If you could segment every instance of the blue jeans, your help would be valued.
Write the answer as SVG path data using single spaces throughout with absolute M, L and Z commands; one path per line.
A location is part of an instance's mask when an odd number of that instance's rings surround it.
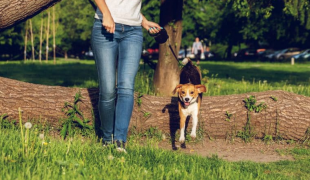
M 103 141 L 119 141 L 126 142 L 129 123 L 131 118 L 134 101 L 134 81 L 139 67 L 139 63 L 141 56 L 143 39 L 141 26 L 130 26 L 116 23 L 115 32 L 114 34 L 107 32 L 102 25 L 101 20 L 96 19 L 93 26 L 92 33 L 91 42 L 98 73 L 99 83 L 99 106 L 98 104 L 101 125 L 100 129 L 102 130 L 103 136 Z

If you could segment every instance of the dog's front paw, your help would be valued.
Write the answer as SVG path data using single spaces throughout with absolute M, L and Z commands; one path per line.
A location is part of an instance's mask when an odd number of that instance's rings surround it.
M 181 143 L 184 143 L 185 141 L 185 137 L 183 136 L 182 138 L 182 135 L 179 139 L 180 144 Z
M 190 136 L 191 136 L 192 139 L 195 139 L 196 137 L 196 133 L 195 132 L 191 132 Z

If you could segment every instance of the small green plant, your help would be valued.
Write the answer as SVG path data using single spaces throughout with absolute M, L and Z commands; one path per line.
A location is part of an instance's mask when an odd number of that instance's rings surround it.
M 161 130 L 160 130 L 156 127 L 151 127 L 144 133 L 144 137 L 145 136 L 148 138 L 155 138 L 159 140 L 163 139 L 162 138 L 162 134 L 163 134 Z
M 271 96 L 269 97 L 274 101 L 278 101 L 277 97 Z
M 204 123 L 203 121 L 198 121 L 197 135 L 195 141 L 199 142 L 198 141 L 204 140 L 205 135 L 207 132 L 206 133 L 207 129 L 206 131 Z M 202 119 L 201 116 L 200 119 Z
M 273 139 L 272 135 L 270 135 L 266 134 L 263 139 L 263 141 L 267 144 L 269 144 Z
M 254 105 L 256 104 L 256 100 L 255 96 L 253 96 L 251 95 L 250 97 L 244 100 L 245 104 L 245 106 L 248 110 L 248 111 L 252 112 L 253 111 L 257 113 L 261 112 L 261 111 L 266 109 L 267 107 L 267 105 L 263 102 L 262 102 L 258 105 Z
M 137 97 L 136 101 L 139 107 L 141 106 L 142 102 L 141 97 L 143 97 L 143 93 L 142 95 L 139 91 Z
M 62 127 L 60 133 L 64 140 L 65 139 L 67 135 L 72 136 L 75 128 L 79 127 L 83 133 L 87 133 L 85 132 L 94 128 L 88 124 L 86 123 L 90 122 L 90 120 L 85 118 L 84 117 L 83 113 L 80 111 L 78 103 L 81 101 L 82 96 L 80 92 L 79 92 L 75 95 L 73 104 L 66 102 L 65 103 L 63 110 L 65 113 L 67 117 L 67 118 L 63 120 Z
M 10 121 L 6 118 L 8 118 L 8 115 L 6 114 L 4 114 L 0 116 L 0 129 L 5 128 L 14 128 L 15 126 L 15 122 L 17 121 L 13 120 Z
M 227 117 L 225 120 L 229 122 L 231 121 L 231 118 L 233 114 L 232 114 L 227 111 L 226 112 L 225 114 Z
M 143 116 L 148 118 L 149 117 L 151 116 L 151 113 L 149 112 L 144 112 Z
M 237 137 L 239 137 L 245 141 L 247 144 L 247 142 L 251 142 L 254 137 L 255 137 L 256 133 L 254 132 L 253 131 L 253 127 L 250 125 L 249 120 L 244 128 L 243 126 L 243 131 L 238 131 L 237 133 Z
M 245 127 L 243 127 L 243 131 L 238 131 L 237 136 L 241 138 L 246 142 L 249 142 L 255 137 L 256 133 L 255 133 L 253 128 L 251 124 L 251 112 L 253 111 L 256 113 L 258 113 L 267 108 L 267 105 L 264 103 L 263 102 L 258 105 L 254 105 L 256 104 L 256 97 L 251 95 L 250 97 L 245 99 L 244 101 L 245 103 L 245 107 L 246 107 L 248 111 L 247 112 L 247 121 Z
M 305 144 L 309 143 L 310 139 L 310 127 L 308 127 L 305 133 L 305 135 L 303 139 L 303 144 Z
M 24 134 L 22 120 L 22 111 L 20 107 L 18 108 L 19 116 L 19 122 L 20 126 L 21 136 L 22 145 L 23 149 L 22 148 L 23 157 L 25 157 L 25 145 Z

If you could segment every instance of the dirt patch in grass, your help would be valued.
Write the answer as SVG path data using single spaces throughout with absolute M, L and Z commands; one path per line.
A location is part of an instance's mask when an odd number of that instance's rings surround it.
M 207 157 L 210 157 L 216 155 L 220 158 L 225 160 L 232 161 L 244 161 L 263 162 L 261 163 L 269 162 L 273 162 L 283 160 L 294 160 L 293 156 L 289 154 L 289 149 L 296 147 L 296 145 L 292 144 L 288 144 L 285 142 L 270 142 L 268 145 L 260 140 L 255 140 L 250 143 L 245 143 L 240 140 L 236 140 L 233 142 L 222 140 L 216 140 L 212 141 L 208 140 L 196 142 L 186 142 L 186 148 L 181 148 L 180 143 L 176 142 L 177 151 L 188 154 L 195 154 Z M 161 141 L 158 146 L 164 149 L 172 149 L 171 142 L 167 141 Z

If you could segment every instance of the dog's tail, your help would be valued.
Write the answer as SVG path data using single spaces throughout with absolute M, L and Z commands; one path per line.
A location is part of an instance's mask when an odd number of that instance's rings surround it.
M 182 61 L 182 63 L 184 66 L 188 64 L 188 63 L 192 64 L 192 60 L 191 62 L 190 58 L 184 58 Z

